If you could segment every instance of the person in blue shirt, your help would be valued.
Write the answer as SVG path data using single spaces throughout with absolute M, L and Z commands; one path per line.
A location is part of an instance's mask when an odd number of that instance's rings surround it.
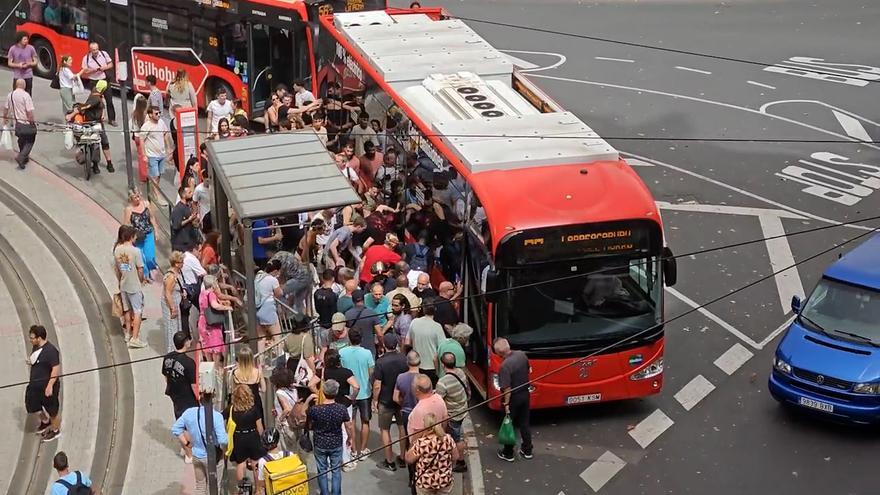
M 352 344 L 339 350 L 342 366 L 352 372 L 359 386 L 359 391 L 353 406 L 352 422 L 354 422 L 354 416 L 360 416 L 361 422 L 359 441 L 353 441 L 353 456 L 366 456 L 370 453 L 367 449 L 368 439 L 370 430 L 369 426 L 372 412 L 370 399 L 372 390 L 370 379 L 375 363 L 372 352 L 361 346 L 362 335 L 359 329 L 352 327 L 349 331 L 349 339 Z
M 92 487 L 92 482 L 86 474 L 80 471 L 70 471 L 68 458 L 65 452 L 60 451 L 54 456 L 53 465 L 58 473 L 59 479 L 52 484 L 51 495 L 68 495 L 70 489 L 79 485 L 89 488 L 92 494 L 98 494 Z
M 263 267 L 270 258 L 270 252 L 275 253 L 277 244 L 283 237 L 280 229 L 273 227 L 266 219 L 259 219 L 252 222 L 252 234 L 253 256 L 255 263 L 257 267 Z
M 195 488 L 194 495 L 207 495 L 208 456 L 206 446 L 205 413 L 203 405 L 186 409 L 171 428 L 172 434 L 178 438 L 184 448 L 188 447 L 192 448 L 193 466 L 195 477 Z M 225 427 L 225 422 L 220 412 L 212 409 L 214 433 L 218 446 L 225 447 L 229 441 Z
M 381 283 L 376 283 L 371 286 L 370 293 L 365 298 L 365 306 L 368 308 L 373 310 L 378 318 L 379 324 L 383 326 L 387 323 L 390 310 L 390 299 L 384 295 L 384 289 Z

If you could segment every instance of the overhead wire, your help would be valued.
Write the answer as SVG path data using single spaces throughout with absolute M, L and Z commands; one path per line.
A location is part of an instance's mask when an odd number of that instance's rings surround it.
M 876 215 L 833 224 L 824 225 L 803 230 L 747 240 L 670 256 L 657 256 L 657 261 L 672 260 L 700 255 L 744 246 L 776 239 L 792 237 L 840 227 L 855 225 L 880 219 L 880 215 Z M 612 271 L 646 264 L 650 262 L 646 260 L 633 264 L 628 263 L 619 265 L 607 266 L 597 270 L 507 287 L 492 291 L 458 297 L 450 302 L 463 301 L 498 294 L 502 294 L 528 288 L 606 273 Z M 164 359 L 163 355 L 142 358 L 79 370 L 61 374 L 56 378 L 62 378 L 110 369 L 116 367 L 137 364 L 150 361 Z M 232 344 L 244 344 L 254 341 L 267 339 L 307 330 L 313 330 L 319 326 L 317 322 L 286 331 L 275 332 L 271 334 L 257 337 L 247 337 Z M 0 385 L 0 390 L 28 385 L 30 381 L 22 381 Z M 229 345 L 225 343 L 211 346 L 201 346 L 192 349 L 188 352 L 202 351 Z M 348 324 L 368 317 L 362 317 L 345 320 Z M 878 229 L 862 226 L 870 229 L 867 233 L 873 232 Z M 382 315 L 389 315 L 393 313 L 389 311 Z M 841 247 L 837 245 L 831 249 Z

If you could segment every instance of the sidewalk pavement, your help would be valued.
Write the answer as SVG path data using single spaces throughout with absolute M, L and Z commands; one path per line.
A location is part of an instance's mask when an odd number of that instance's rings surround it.
M 116 290 L 110 254 L 123 209 L 127 200 L 127 184 L 122 133 L 108 132 L 116 173 L 110 174 L 102 167 L 102 173 L 85 182 L 80 166 L 73 161 L 73 152 L 64 149 L 62 132 L 39 133 L 32 155 L 32 162 L 25 171 L 13 171 L 18 174 L 33 174 L 42 168 L 53 176 L 49 190 L 66 186 L 75 188 L 92 200 L 91 206 L 85 206 L 86 201 L 78 202 L 97 222 L 97 228 L 78 226 L 67 233 L 83 246 L 90 246 L 84 250 L 102 275 L 108 288 L 108 299 Z M 194 484 L 192 470 L 178 454 L 178 444 L 170 433 L 173 417 L 170 400 L 165 396 L 160 359 L 155 359 L 132 365 L 134 384 L 134 430 L 123 495 L 166 495 L 191 494 Z M 405 494 L 409 492 L 405 468 L 394 473 L 381 470 L 376 465 L 382 458 L 381 452 L 377 452 L 351 472 L 343 473 L 343 492 L 366 495 Z M 159 283 L 145 286 L 146 306 L 144 323 L 141 331 L 148 348 L 130 350 L 132 359 L 155 358 L 165 353 L 165 338 L 161 329 L 160 290 Z M 468 474 L 456 476 L 456 494 L 483 495 L 482 471 L 472 425 L 469 419 L 465 421 L 464 434 L 469 437 Z M 47 80 L 35 79 L 33 93 L 36 109 L 35 116 L 38 121 L 61 121 L 60 99 L 57 92 L 49 88 Z M 161 234 L 157 239 L 157 253 L 161 264 L 167 259 L 168 241 Z M 380 443 L 376 422 L 372 421 L 370 448 L 377 448 Z M 60 225 L 66 228 L 64 220 L 70 212 L 62 209 L 57 212 Z M 173 173 L 169 171 L 163 179 L 163 185 L 173 182 Z M 11 154 L 6 151 L 3 160 L 12 165 Z M 310 493 L 317 493 L 317 485 L 313 482 L 310 487 Z M 316 472 L 313 461 L 309 463 L 311 473 Z M 12 77 L 8 69 L 0 69 L 8 77 Z M 122 100 L 116 98 L 117 111 Z M 41 194 L 31 197 L 39 202 Z M 120 329 L 114 338 L 122 338 Z M 107 129 L 120 132 L 121 127 Z M 136 183 L 138 170 L 133 170 Z

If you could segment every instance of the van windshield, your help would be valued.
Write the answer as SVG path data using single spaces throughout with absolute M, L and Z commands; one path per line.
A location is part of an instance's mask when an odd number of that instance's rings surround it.
M 814 331 L 822 331 L 844 339 L 868 342 L 875 345 L 880 344 L 880 292 L 868 288 L 846 284 L 831 279 L 823 278 L 814 290 L 800 314 L 800 321 L 808 328 Z

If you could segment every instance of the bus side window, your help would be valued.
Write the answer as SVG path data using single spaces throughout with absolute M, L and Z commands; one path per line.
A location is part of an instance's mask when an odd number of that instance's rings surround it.
M 88 39 L 89 35 L 88 24 L 88 14 L 85 2 L 84 0 L 76 0 L 67 2 L 61 6 L 60 15 L 60 31 L 63 35 L 75 37 L 79 39 Z M 77 65 L 79 61 L 74 57 Z

